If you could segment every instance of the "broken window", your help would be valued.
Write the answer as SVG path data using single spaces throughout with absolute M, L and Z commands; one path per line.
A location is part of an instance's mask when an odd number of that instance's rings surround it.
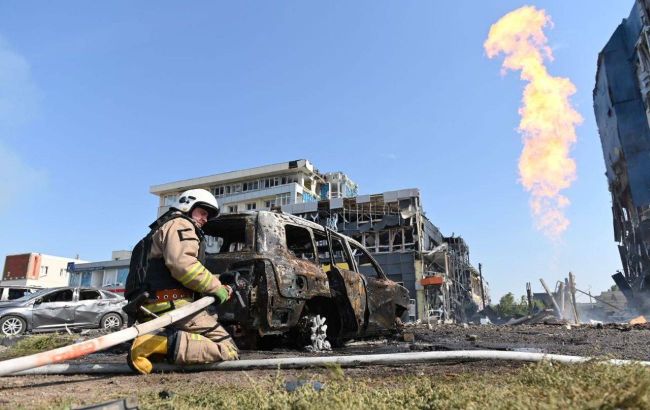
M 42 303 L 55 302 L 63 302 L 72 301 L 73 293 L 72 289 L 67 289 L 55 292 L 54 292 L 44 296 L 42 299 Z
M 351 247 L 353 256 L 356 260 L 359 267 L 359 272 L 369 277 L 384 278 L 384 275 L 382 274 L 380 269 L 374 260 L 366 250 L 350 242 L 350 247 Z
M 81 290 L 79 295 L 79 299 L 80 301 L 85 300 L 90 300 L 101 299 L 101 295 L 98 291 L 92 290 Z
M 298 258 L 304 259 L 316 262 L 314 247 L 310 231 L 305 228 L 293 225 L 285 225 L 286 246 L 289 251 Z
M 364 239 L 362 243 L 370 252 L 377 252 L 376 246 L 377 244 L 377 234 L 373 232 L 369 232 L 371 233 L 364 233 L 363 235 L 363 239 Z
M 391 252 L 399 252 L 404 250 L 403 237 L 403 231 L 402 227 L 397 229 L 390 229 L 390 236 Z
M 415 242 L 413 233 L 413 229 L 414 228 L 410 227 L 404 229 L 404 240 L 403 238 L 404 245 L 404 249 L 407 250 L 411 250 L 415 249 Z
M 323 232 L 313 231 L 319 261 L 324 271 L 328 271 L 329 269 L 330 260 L 329 247 L 326 235 Z M 325 270 L 325 264 L 328 267 Z
M 385 252 L 389 252 L 390 248 L 390 240 L 389 233 L 388 231 L 384 231 L 379 233 L 379 242 L 378 253 Z
M 248 251 L 253 249 L 253 239 L 247 233 L 247 218 L 228 218 L 224 217 L 212 221 L 204 227 L 205 235 L 215 238 L 213 244 L 216 244 L 215 249 L 217 253 L 222 253 L 235 252 L 244 250 Z M 251 230 L 250 235 L 254 236 L 254 230 Z
M 331 243 L 333 255 L 334 262 L 338 268 L 348 270 L 353 270 L 353 265 L 350 256 L 347 249 L 342 242 L 341 238 L 335 236 L 331 236 Z

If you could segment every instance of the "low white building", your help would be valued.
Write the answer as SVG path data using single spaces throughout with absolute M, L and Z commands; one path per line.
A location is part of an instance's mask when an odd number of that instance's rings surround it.
M 74 263 L 69 267 L 70 273 L 69 285 L 86 287 L 101 288 L 118 293 L 123 293 L 125 286 L 129 268 L 131 252 L 122 250 L 112 252 L 111 260 L 95 262 Z
M 6 256 L 2 279 L 0 285 L 31 286 L 48 288 L 49 287 L 68 286 L 70 274 L 68 270 L 68 265 L 72 263 L 83 263 L 84 261 L 77 259 L 55 256 L 31 252 L 33 253 L 17 254 Z

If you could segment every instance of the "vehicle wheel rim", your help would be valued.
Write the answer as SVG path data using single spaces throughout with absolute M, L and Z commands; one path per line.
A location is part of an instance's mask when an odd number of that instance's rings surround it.
M 104 321 L 104 328 L 109 328 L 118 327 L 120 324 L 120 320 L 115 316 L 108 316 Z
M 5 320 L 3 324 L 2 325 L 2 332 L 6 335 L 15 335 L 19 334 L 22 330 L 22 326 L 23 327 L 22 323 L 19 319 L 15 318 L 10 318 L 6 320 Z

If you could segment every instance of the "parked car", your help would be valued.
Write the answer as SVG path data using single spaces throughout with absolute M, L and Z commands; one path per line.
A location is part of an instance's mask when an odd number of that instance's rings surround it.
M 225 215 L 207 223 L 203 228 L 206 234 L 216 238 L 218 253 L 207 255 L 206 267 L 215 273 L 220 273 L 223 282 L 234 285 L 237 295 L 218 308 L 220 321 L 228 327 L 241 346 L 254 347 L 261 337 L 279 335 L 306 345 L 309 341 L 311 320 L 318 315 L 326 318 L 328 340 L 335 346 L 346 340 L 395 330 L 399 319 L 409 306 L 409 296 L 406 288 L 387 278 L 381 267 L 363 246 L 355 240 L 297 216 L 276 212 L 259 211 L 249 213 Z
M 0 334 L 7 336 L 19 335 L 27 331 L 53 331 L 65 329 L 95 328 L 112 329 L 120 328 L 126 320 L 126 316 L 121 309 L 126 303 L 123 297 L 108 291 L 89 288 L 59 287 L 55 288 L 43 289 L 20 298 L 0 305 Z
M 23 286 L 5 285 L 7 286 L 0 286 L 0 302 L 2 302 L 14 300 L 35 292 L 43 288 L 38 287 Z

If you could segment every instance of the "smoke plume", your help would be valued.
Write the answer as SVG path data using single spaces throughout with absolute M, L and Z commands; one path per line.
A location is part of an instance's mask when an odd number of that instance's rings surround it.
M 522 136 L 524 146 L 519 161 L 520 182 L 530 194 L 530 205 L 537 229 L 553 239 L 559 239 L 570 223 L 563 211 L 571 202 L 560 192 L 568 188 L 576 178 L 576 163 L 570 156 L 571 147 L 576 141 L 575 127 L 582 122 L 582 117 L 571 105 L 569 98 L 577 91 L 570 79 L 550 76 L 544 63 L 545 59 L 552 61 L 553 57 L 543 29 L 552 25 L 551 18 L 543 11 L 531 6 L 524 6 L 507 14 L 491 27 L 484 47 L 489 58 L 493 58 L 503 53 L 505 57 L 502 66 L 502 75 L 509 70 L 519 70 L 521 79 L 527 81 L 519 113 L 521 118 L 518 130 Z

